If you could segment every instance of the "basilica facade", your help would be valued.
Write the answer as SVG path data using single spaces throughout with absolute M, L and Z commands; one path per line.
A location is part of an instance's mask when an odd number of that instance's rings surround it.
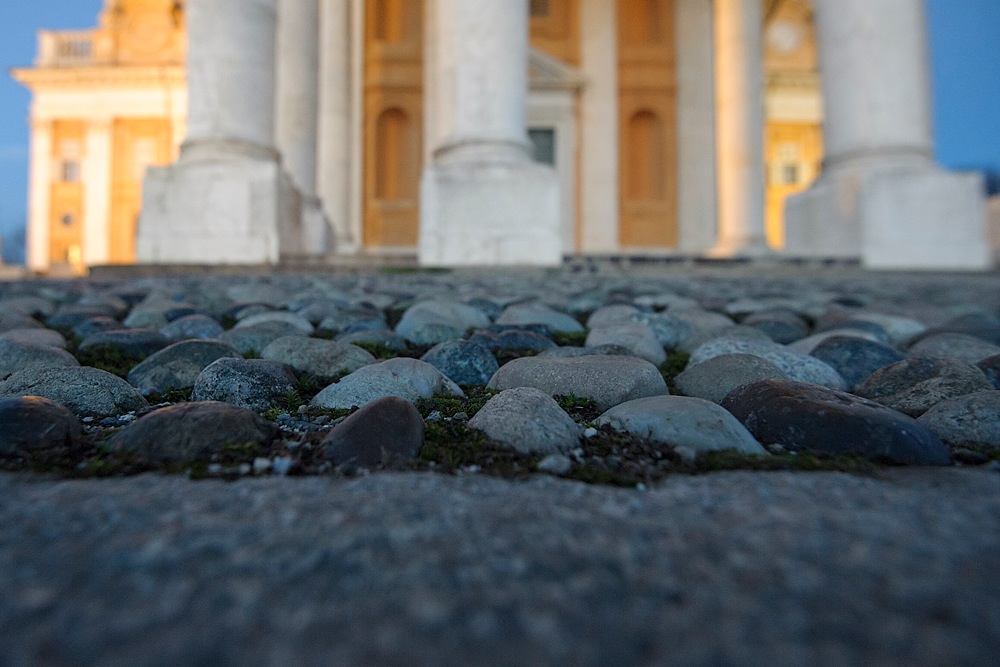
M 94 31 L 41 33 L 36 65 L 14 73 L 33 93 L 28 261 L 34 270 L 141 262 L 157 264 L 274 264 L 293 259 L 320 262 L 339 256 L 413 256 L 426 266 L 553 264 L 570 255 L 608 255 L 752 257 L 774 255 L 860 259 L 872 267 L 981 269 L 990 265 L 981 185 L 974 176 L 945 173 L 933 165 L 923 0 L 186 0 L 108 0 Z

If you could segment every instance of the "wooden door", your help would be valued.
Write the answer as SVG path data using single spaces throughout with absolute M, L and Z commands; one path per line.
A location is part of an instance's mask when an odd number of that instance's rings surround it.
M 673 0 L 618 0 L 619 136 L 620 172 L 619 242 L 625 248 L 661 248 L 676 247 L 678 239 L 676 179 L 676 95 Z
M 419 186 L 422 168 L 423 100 L 423 0 L 365 0 L 364 177 L 364 245 L 370 248 L 413 248 L 417 244 L 419 213 Z

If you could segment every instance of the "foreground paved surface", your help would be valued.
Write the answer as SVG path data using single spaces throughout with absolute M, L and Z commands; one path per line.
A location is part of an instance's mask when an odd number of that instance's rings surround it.
M 1000 475 L 984 471 L 910 468 L 863 478 L 839 474 L 723 473 L 699 477 L 673 476 L 650 492 L 594 487 L 548 478 L 510 482 L 474 475 L 382 474 L 345 482 L 323 478 L 243 480 L 232 484 L 155 476 L 96 481 L 46 481 L 24 476 L 0 475 L 0 665 L 125 664 L 185 665 L 514 664 L 994 665 L 1000 650 Z

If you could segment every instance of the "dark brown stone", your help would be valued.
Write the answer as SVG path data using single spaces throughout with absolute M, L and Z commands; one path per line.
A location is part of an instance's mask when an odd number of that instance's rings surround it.
M 276 425 L 252 411 L 223 402 L 205 401 L 178 404 L 162 408 L 148 414 L 120 431 L 112 440 L 112 446 L 122 451 L 133 452 L 151 460 L 166 462 L 185 462 L 198 459 L 206 459 L 219 452 L 227 445 L 266 445 L 278 435 L 279 430 Z
M 414 405 L 405 399 L 394 397 L 387 397 L 373 401 L 351 415 L 329 433 L 322 443 L 326 448 L 326 457 L 338 465 L 349 464 L 365 467 L 375 467 L 392 458 L 416 458 L 424 440 L 424 425 L 422 417 Z
M 72 446 L 78 443 L 81 436 L 81 425 L 75 416 L 65 406 L 46 398 L 35 396 L 25 396 L 0 401 L 0 453 L 7 454 L 47 450 L 61 447 Z
M 950 465 L 950 451 L 930 429 L 906 415 L 872 401 L 846 393 L 806 383 L 781 380 L 762 380 L 736 388 L 720 404 L 728 410 L 764 445 L 780 444 L 791 450 L 806 449 L 834 454 L 858 454 L 870 459 L 899 464 L 932 465 Z

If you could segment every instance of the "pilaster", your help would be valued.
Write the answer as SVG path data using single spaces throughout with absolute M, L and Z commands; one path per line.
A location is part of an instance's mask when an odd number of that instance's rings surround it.
M 617 3 L 613 0 L 581 0 L 581 68 L 588 81 L 582 92 L 580 110 L 581 123 L 580 178 L 581 228 L 580 251 L 594 253 L 610 253 L 618 250 L 619 186 L 618 86 L 617 45 Z
M 333 227 L 334 243 L 339 251 L 350 245 L 353 237 L 350 227 L 350 202 L 351 110 L 352 95 L 351 78 L 351 3 L 343 0 L 320 0 L 319 12 L 320 40 L 318 100 L 318 145 L 322 147 L 317 156 L 317 192 L 325 212 Z
M 48 270 L 51 263 L 50 248 L 51 200 L 51 186 L 54 170 L 52 159 L 53 152 L 52 121 L 33 119 L 31 123 L 30 156 L 29 212 L 26 233 L 26 262 L 30 270 L 42 272 Z
M 110 256 L 111 180 L 113 145 L 113 120 L 107 117 L 90 120 L 86 131 L 85 148 L 85 159 L 82 171 L 84 193 L 83 239 L 83 263 L 88 266 L 107 264 Z
M 763 136 L 764 114 L 763 36 L 762 4 L 760 0 L 715 0 L 716 108 L 719 237 L 711 254 L 718 256 L 753 256 L 767 253 L 765 219 L 764 144 Z

